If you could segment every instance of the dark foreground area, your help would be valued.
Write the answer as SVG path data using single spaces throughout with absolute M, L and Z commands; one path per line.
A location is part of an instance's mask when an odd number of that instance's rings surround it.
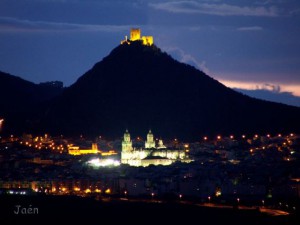
M 222 209 L 175 203 L 136 202 L 113 200 L 106 201 L 72 196 L 0 196 L 0 225 L 13 224 L 86 224 L 92 225 L 101 224 L 182 224 L 201 224 L 205 225 L 212 224 L 229 224 L 233 225 L 237 224 L 266 225 L 282 225 L 299 224 L 299 219 L 296 215 L 290 216 L 270 216 L 262 213 L 257 210 L 244 210 L 229 208 Z

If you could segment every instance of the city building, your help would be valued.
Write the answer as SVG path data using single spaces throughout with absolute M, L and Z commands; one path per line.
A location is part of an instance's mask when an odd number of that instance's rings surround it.
M 79 146 L 69 146 L 68 151 L 69 154 L 72 155 L 76 155 L 91 154 L 95 154 L 99 153 L 97 144 L 95 143 L 92 144 L 92 149 L 79 149 Z
M 122 143 L 121 162 L 123 164 L 128 164 L 132 166 L 143 166 L 145 167 L 151 165 L 169 165 L 177 161 L 185 162 L 189 162 L 191 161 L 188 156 L 186 149 L 169 149 L 164 145 L 162 139 L 159 140 L 157 146 L 155 141 L 154 136 L 150 130 L 147 135 L 147 139 L 145 142 L 145 147 L 138 149 L 133 147 L 133 144 L 129 133 L 126 129 Z
M 72 145 L 72 144 L 68 146 L 68 153 L 71 155 L 77 155 L 94 154 L 100 154 L 102 156 L 111 156 L 119 154 L 114 150 L 110 150 L 105 152 L 98 149 L 98 147 L 97 143 L 92 143 L 92 148 L 90 149 L 81 149 L 79 148 L 81 147 Z

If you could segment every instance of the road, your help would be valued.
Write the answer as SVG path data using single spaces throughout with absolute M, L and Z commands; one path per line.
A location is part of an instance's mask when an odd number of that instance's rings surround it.
M 285 211 L 281 210 L 263 207 L 253 206 L 252 207 L 240 205 L 238 207 L 239 210 L 255 210 L 258 208 L 261 213 L 263 213 L 267 214 L 271 216 L 285 216 L 289 215 L 289 213 Z M 211 203 L 207 203 L 197 204 L 187 201 L 180 201 L 181 204 L 198 205 L 196 206 L 203 207 L 224 208 L 233 208 L 233 206 L 231 205 L 227 205 Z M 152 199 L 148 199 L 140 200 L 142 199 L 135 200 L 126 198 L 122 198 L 119 200 L 132 201 L 141 201 L 148 202 L 163 203 L 163 201 Z

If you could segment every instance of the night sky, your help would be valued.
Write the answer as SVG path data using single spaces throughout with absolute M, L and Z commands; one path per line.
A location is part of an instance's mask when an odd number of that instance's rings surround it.
M 242 0 L 156 1 L 133 0 L 129 1 L 115 0 L 102 1 L 98 0 L 0 0 L 0 70 L 36 83 L 57 80 L 63 81 L 65 86 L 71 85 L 97 62 L 110 53 L 129 32 L 132 27 L 142 28 L 142 35 L 152 35 L 156 45 L 180 61 L 193 65 L 229 87 L 254 90 L 247 93 L 257 97 L 300 106 L 300 0 L 258 0 L 248 1 Z

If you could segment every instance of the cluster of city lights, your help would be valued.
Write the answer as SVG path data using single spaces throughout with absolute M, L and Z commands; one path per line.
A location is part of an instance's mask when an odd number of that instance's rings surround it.
M 275 143 L 277 144 L 272 143 L 258 147 L 252 148 L 250 148 L 250 152 L 252 155 L 257 151 L 263 150 L 264 151 L 269 149 L 270 148 L 275 147 L 278 151 L 283 152 L 285 149 L 289 151 L 290 155 L 291 156 L 287 156 L 283 157 L 283 160 L 288 161 L 294 160 L 290 157 L 295 153 L 294 149 L 290 148 L 290 147 L 293 143 L 293 141 L 292 140 L 295 135 L 292 133 L 283 138 L 284 137 L 280 134 L 279 133 L 276 137 L 275 135 L 274 138 L 280 138 L 280 142 Z M 271 138 L 271 135 L 269 134 L 265 137 Z M 253 137 L 258 138 L 258 134 Z
M 54 150 L 62 151 L 64 150 L 64 146 L 62 144 L 60 145 L 55 145 L 55 143 L 53 142 L 49 144 L 47 142 L 47 144 L 40 142 L 36 143 L 28 142 L 29 141 L 23 142 L 21 140 L 20 144 L 25 145 L 29 147 L 30 147 L 41 150 L 41 149 L 45 149 Z
M 101 167 L 116 166 L 120 166 L 120 161 L 111 159 L 104 159 L 94 158 L 96 159 L 92 159 L 87 162 L 90 165 L 96 167 Z
M 256 139 L 260 137 L 264 137 L 264 135 L 261 135 L 256 134 L 252 136 L 241 135 L 242 140 L 243 139 L 250 138 L 254 138 Z M 208 136 L 204 136 L 203 139 L 205 141 L 210 140 L 208 139 L 212 140 L 216 139 L 217 140 L 221 140 L 224 138 L 220 135 L 218 135 L 214 138 L 209 138 Z M 269 138 L 274 137 L 282 137 L 282 134 L 279 133 L 279 134 L 272 136 L 269 134 L 265 135 L 265 136 Z M 234 135 L 230 135 L 229 138 L 231 139 L 235 139 L 235 136 Z M 293 137 L 294 135 L 295 134 L 291 133 L 290 134 L 286 136 L 289 137 Z
M 89 188 L 81 189 L 81 188 L 76 186 L 72 189 L 70 189 L 66 187 L 62 186 L 58 188 L 54 187 L 52 187 L 51 192 L 54 194 L 68 194 L 72 190 L 76 193 L 79 194 L 89 194 L 94 193 L 101 194 L 99 193 L 111 194 L 112 192 L 113 191 L 109 188 L 105 188 L 107 189 L 102 190 L 96 187 L 94 188 L 93 189 L 91 185 Z
M 15 195 L 13 194 L 20 195 L 26 195 L 27 194 L 26 191 L 16 191 L 10 190 L 9 189 L 8 194 Z

